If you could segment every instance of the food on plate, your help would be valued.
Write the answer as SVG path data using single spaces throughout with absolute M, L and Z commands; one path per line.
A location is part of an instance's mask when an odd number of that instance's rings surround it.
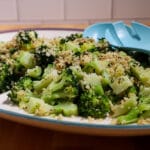
M 39 37 L 36 31 L 27 30 L 29 31 L 20 31 L 9 42 L 0 42 L 0 92 L 2 93 L 9 90 L 8 98 L 19 107 L 29 113 L 41 116 L 63 115 L 68 117 L 75 116 L 80 116 L 86 118 L 91 117 L 96 119 L 103 118 L 112 118 L 115 120 L 115 124 L 122 124 L 141 123 L 142 121 L 150 118 L 150 76 L 149 57 L 145 54 L 134 52 L 125 52 L 120 49 L 115 49 L 111 47 L 107 40 L 103 38 L 97 42 L 90 38 L 83 38 L 81 34 L 78 33 L 69 35 L 65 37 L 58 37 L 51 39 Z

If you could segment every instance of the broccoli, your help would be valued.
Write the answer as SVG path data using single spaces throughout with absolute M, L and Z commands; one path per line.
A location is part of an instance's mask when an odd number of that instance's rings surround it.
M 74 40 L 82 37 L 82 34 L 76 33 L 75 34 L 71 34 L 71 35 L 64 37 L 66 38 L 61 38 L 60 43 L 61 44 L 63 44 L 69 41 L 74 41 Z
M 141 115 L 141 117 L 146 118 L 150 117 L 150 95 L 149 97 L 150 93 L 150 87 L 145 86 L 141 86 L 140 88 L 139 97 L 139 103 L 138 107 L 140 111 Z
M 113 92 L 117 95 L 125 91 L 130 87 L 133 85 L 132 81 L 130 80 L 128 76 L 120 76 L 116 78 L 112 81 L 111 85 L 110 85 L 113 90 Z
M 77 116 L 78 114 L 78 109 L 77 105 L 71 102 L 62 102 L 54 106 L 53 107 L 53 113 L 56 114 L 63 114 L 65 116 L 73 116 L 71 115 Z
M 16 58 L 13 58 L 12 61 L 11 66 L 13 74 L 14 80 L 15 81 L 19 80 L 18 79 L 26 74 L 27 69 L 31 69 L 35 67 L 36 66 L 36 62 L 35 59 L 34 54 L 31 53 L 27 51 L 19 51 L 21 52 L 17 53 Z
M 16 82 L 15 82 L 10 91 L 8 95 L 8 96 L 13 102 L 18 103 L 19 103 L 19 100 L 25 98 L 25 94 L 27 96 L 28 94 L 29 93 L 30 93 L 29 95 L 30 97 L 30 95 L 32 92 L 31 92 L 33 88 L 33 82 L 31 78 L 26 76 L 23 77 L 22 77 Z M 23 91 L 27 91 L 25 92 L 21 92 Z M 27 92 L 28 92 L 27 94 L 26 92 Z
M 128 93 L 128 97 L 124 98 L 126 99 L 121 100 L 119 104 L 115 104 L 111 106 L 111 110 L 113 113 L 113 117 L 115 117 L 126 114 L 133 108 L 137 106 L 137 94 L 136 96 L 137 92 L 136 89 L 134 86 L 130 88 Z
M 31 53 L 26 51 L 21 51 L 20 54 L 17 59 L 21 66 L 25 67 L 26 69 L 30 68 L 28 69 L 35 67 L 36 63 L 36 61 L 34 56 L 35 55 Z
M 36 97 L 30 96 L 28 102 L 24 103 L 25 102 L 20 103 L 20 107 L 23 107 L 25 111 L 29 112 L 27 113 L 35 114 L 41 116 L 46 116 L 51 114 L 54 110 L 53 106 L 49 105 L 46 103 L 41 99 Z
M 129 124 L 137 122 L 139 118 L 139 111 L 138 107 L 136 107 L 132 109 L 126 114 L 121 116 L 120 115 L 117 119 L 117 124 Z
M 27 74 L 26 75 L 31 77 L 37 79 L 41 76 L 42 72 L 42 70 L 40 66 L 35 66 L 35 67 L 31 69 L 27 69 Z
M 46 87 L 54 80 L 55 80 L 56 77 L 57 79 L 58 73 L 58 72 L 54 67 L 53 65 L 48 65 L 44 70 L 44 72 L 40 80 L 34 80 L 33 82 L 33 86 L 35 91 L 38 92 L 42 91 L 44 88 L 48 88 Z
M 36 65 L 36 61 L 34 56 L 35 55 L 27 51 L 20 51 L 16 54 L 15 58 L 10 59 L 12 60 L 11 66 L 13 71 L 13 74 L 17 79 L 25 75 L 25 74 L 28 68 L 29 69 L 34 68 Z
M 78 114 L 78 110 L 77 105 L 71 102 L 67 102 L 58 104 L 54 106 L 50 105 L 46 103 L 41 99 L 36 97 L 31 96 L 29 97 L 27 102 L 20 102 L 19 106 L 29 113 L 34 114 L 41 116 L 56 115 L 63 114 L 61 115 L 68 116 L 77 116 Z
M 95 51 L 97 51 L 105 53 L 108 51 L 111 51 L 112 49 L 109 43 L 105 38 L 100 38 L 102 39 L 99 39 L 96 45 Z
M 16 42 L 19 48 L 19 49 L 24 50 L 32 51 L 33 47 L 34 48 L 33 44 L 35 41 L 36 39 L 37 41 L 38 35 L 35 31 L 29 30 L 27 31 L 23 30 L 25 31 L 20 31 L 16 36 Z
M 69 41 L 70 42 L 65 43 L 64 48 L 63 46 L 63 50 L 68 50 L 74 52 L 76 54 L 78 54 L 82 52 L 80 47 L 81 46 L 77 44 L 77 43 Z
M 108 62 L 106 61 L 100 61 L 96 55 L 93 55 L 93 60 L 87 63 L 83 66 L 83 71 L 87 72 L 88 73 L 93 73 L 93 72 L 98 74 L 99 76 L 101 74 L 103 70 L 105 70 L 108 65 Z
M 78 95 L 78 87 L 77 89 L 75 78 L 74 78 L 70 69 L 66 69 L 51 82 L 50 82 L 48 86 L 43 90 L 41 98 L 47 103 L 51 104 L 52 105 L 56 105 L 58 103 L 65 101 L 73 102 L 73 101 Z
M 12 102 L 16 103 L 20 106 L 19 107 L 23 109 L 29 113 L 31 113 L 42 116 L 45 115 L 43 116 L 54 114 L 61 114 L 65 116 L 69 116 L 76 115 L 78 114 L 78 110 L 77 105 L 70 101 L 68 102 L 61 102 L 56 105 L 53 106 L 45 102 L 41 97 L 34 92 L 33 83 L 32 79 L 29 77 L 25 76 L 25 77 L 20 78 L 20 80 L 15 83 L 12 88 L 8 95 Z
M 12 70 L 10 66 L 10 65 L 4 63 L 0 63 L 0 93 L 4 92 L 10 89 L 11 88 L 12 76 Z
M 93 73 L 89 74 L 85 74 L 83 78 L 83 80 L 81 80 L 81 85 L 82 91 L 79 99 L 77 103 L 78 105 L 79 115 L 86 117 L 90 116 L 96 118 L 106 117 L 110 111 L 110 103 L 108 97 L 104 95 L 104 92 L 101 83 L 100 77 L 95 74 L 96 73 Z
M 120 124 L 127 124 L 136 122 L 141 118 L 146 118 L 150 117 L 150 98 L 148 92 L 149 91 L 150 91 L 147 87 L 141 87 L 140 90 L 139 97 L 139 101 L 135 101 L 135 104 L 134 105 L 130 105 L 130 107 L 128 104 L 128 112 L 126 108 L 126 113 L 121 113 L 124 114 L 118 117 L 117 118 L 117 123 Z M 132 94 L 130 98 L 133 98 L 130 101 L 132 100 L 133 101 L 135 96 L 133 95 Z M 134 93 L 130 93 L 133 94 L 134 94 Z M 133 90 L 131 91 L 133 92 Z M 125 109 L 125 106 L 124 107 Z M 122 109 L 123 111 L 123 108 Z
M 8 96 L 12 102 L 16 103 L 19 107 L 29 113 L 41 116 L 54 116 L 56 115 L 90 117 L 97 118 L 105 118 L 110 117 L 116 121 L 116 124 L 127 124 L 139 122 L 140 119 L 146 119 L 150 117 L 150 70 L 148 63 L 144 64 L 135 60 L 136 56 L 131 57 L 127 54 L 123 52 L 111 47 L 107 40 L 103 38 L 95 42 L 94 39 L 88 38 L 83 38 L 81 34 L 72 34 L 64 38 L 59 37 L 52 39 L 38 38 L 36 31 L 20 31 L 14 39 L 8 42 L 0 43 L 1 54 L 0 59 L 0 92 L 4 92 L 10 89 Z
M 56 55 L 56 54 L 55 50 L 54 50 L 50 48 L 46 45 L 42 45 L 38 47 L 35 49 L 35 56 L 37 61 L 37 65 L 41 66 L 43 68 L 47 66 L 48 64 L 52 64 L 54 62 Z
M 150 86 L 150 77 L 149 79 L 150 73 L 150 68 L 146 68 L 145 70 L 142 66 L 131 66 L 131 71 L 133 75 L 134 76 L 144 84 L 144 85 L 149 86 Z

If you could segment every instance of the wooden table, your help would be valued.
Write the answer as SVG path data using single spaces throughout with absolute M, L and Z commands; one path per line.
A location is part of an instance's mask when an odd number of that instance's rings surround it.
M 59 132 L 29 126 L 10 121 L 3 119 L 0 118 L 0 150 L 50 150 L 63 149 L 67 150 L 67 149 L 71 150 L 73 149 L 77 150 L 82 149 L 80 150 L 86 149 L 86 150 L 90 149 L 93 150 L 98 149 L 105 150 L 109 149 L 114 150 L 118 150 L 122 149 L 129 150 L 142 150 L 149 149 L 150 145 L 150 136 L 130 137 L 110 137 L 94 136 L 75 134 Z M 83 28 L 87 26 L 87 24 L 84 24 L 80 25 L 0 25 L 0 31 L 15 29 L 30 28 L 30 27 L 35 28 L 33 27 L 40 28 L 46 27 L 69 28 Z

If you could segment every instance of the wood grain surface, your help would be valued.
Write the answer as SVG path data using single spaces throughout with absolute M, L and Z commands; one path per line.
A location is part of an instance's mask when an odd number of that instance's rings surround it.
M 0 118 L 0 150 L 55 150 L 59 149 L 68 150 L 82 150 L 86 149 L 87 150 L 89 149 L 94 150 L 98 149 L 99 150 L 144 150 L 149 149 L 150 145 L 150 136 L 130 137 L 108 137 L 83 135 L 79 134 L 75 134 L 60 132 L 33 127 L 13 122 L 3 119 Z M 86 24 L 83 24 L 79 25 L 0 25 L 0 31 L 15 29 L 32 28 L 42 28 L 46 27 L 65 28 L 79 28 L 81 29 L 87 26 Z

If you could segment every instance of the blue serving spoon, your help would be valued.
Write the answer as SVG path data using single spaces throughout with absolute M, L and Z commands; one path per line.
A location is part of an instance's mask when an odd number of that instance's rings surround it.
M 100 39 L 101 38 L 106 38 L 113 47 L 120 48 L 126 50 L 136 51 L 141 52 L 148 54 L 150 54 L 150 27 L 149 27 L 137 22 L 132 22 L 130 26 L 128 26 L 121 21 L 112 23 L 111 22 L 105 23 L 97 23 L 90 26 L 84 30 L 83 35 L 84 37 L 88 37 L 93 38 L 96 40 Z

